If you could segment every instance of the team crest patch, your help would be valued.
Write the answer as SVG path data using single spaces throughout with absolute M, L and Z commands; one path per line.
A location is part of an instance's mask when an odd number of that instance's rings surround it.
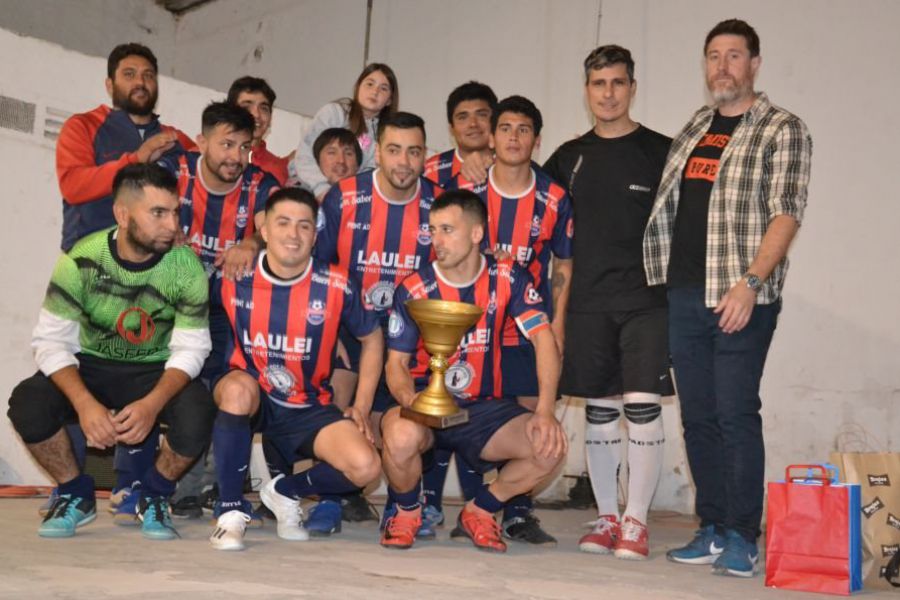
M 542 300 L 540 293 L 535 289 L 531 283 L 529 283 L 525 292 L 524 299 L 526 303 L 531 305 L 538 304 L 543 301 Z
M 283 365 L 270 365 L 265 368 L 264 372 L 264 376 L 267 382 L 277 391 L 285 395 L 289 395 L 295 384 L 295 378 Z
M 389 317 L 388 328 L 388 335 L 392 338 L 398 338 L 403 333 L 405 326 L 402 317 L 394 311 Z
M 308 323 L 314 326 L 320 325 L 324 322 L 326 314 L 324 304 L 321 300 L 316 299 L 310 302 L 308 309 L 307 319 Z
M 532 237 L 536 237 L 540 234 L 541 226 L 541 219 L 538 215 L 534 215 L 531 225 L 530 234 Z
M 241 205 L 238 210 L 235 223 L 238 228 L 242 228 L 246 227 L 248 220 L 248 211 L 247 206 Z
M 371 305 L 377 310 L 384 310 L 390 307 L 393 303 L 394 287 L 390 282 L 384 281 L 379 281 L 366 292 L 367 304 Z
M 423 245 L 427 245 L 431 244 L 432 238 L 431 234 L 429 230 L 429 225 L 426 223 L 420 223 L 419 230 L 417 236 L 417 240 L 419 244 Z
M 326 222 L 326 218 L 321 206 L 317 212 L 316 225 L 317 232 L 321 232 L 325 228 Z
M 445 374 L 445 384 L 450 392 L 457 395 L 461 395 L 468 388 L 474 377 L 474 369 L 469 363 L 463 362 L 457 362 L 448 369 Z

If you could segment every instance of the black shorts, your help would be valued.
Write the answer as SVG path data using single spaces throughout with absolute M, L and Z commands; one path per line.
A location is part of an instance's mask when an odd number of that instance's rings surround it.
M 606 397 L 629 392 L 655 393 L 665 396 L 674 394 L 669 370 L 668 329 L 667 308 L 660 307 L 631 311 L 608 311 L 593 313 L 568 313 L 566 321 L 565 351 L 559 389 L 562 394 L 590 398 Z
M 482 460 L 480 456 L 485 446 L 494 434 L 509 421 L 523 414 L 531 414 L 513 398 L 478 400 L 461 406 L 469 411 L 469 421 L 464 424 L 443 429 L 434 429 L 435 447 L 454 451 L 464 459 L 477 472 L 482 474 L 502 466 L 506 461 L 496 463 Z
M 303 407 L 286 407 L 274 402 L 260 388 L 260 406 L 252 421 L 253 431 L 262 434 L 266 441 L 286 463 L 291 464 L 299 460 L 310 458 L 318 458 L 314 452 L 314 443 L 319 432 L 327 426 L 345 419 L 341 411 L 333 405 L 321 405 L 316 403 Z
M 63 426 L 78 422 L 78 416 L 71 403 L 49 378 L 39 372 L 15 386 L 9 401 L 8 416 L 25 443 L 38 443 L 49 439 Z M 143 397 L 154 388 L 165 370 L 164 363 L 141 364 L 106 360 L 82 354 L 78 356 L 80 364 L 78 371 L 87 388 L 101 404 L 110 409 L 118 410 Z M 168 426 L 167 441 L 174 452 L 185 457 L 199 457 L 209 443 L 213 424 L 217 409 L 210 393 L 198 380 L 194 380 L 170 400 L 159 414 L 159 421 Z
M 509 397 L 517 397 L 538 396 L 538 387 L 535 352 L 532 343 L 526 343 L 518 346 L 503 346 L 501 352 L 501 364 L 503 395 Z

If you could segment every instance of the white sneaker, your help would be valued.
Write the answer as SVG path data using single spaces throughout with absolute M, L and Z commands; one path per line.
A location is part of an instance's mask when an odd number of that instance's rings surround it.
M 265 506 L 270 509 L 277 519 L 277 535 L 282 539 L 293 541 L 308 541 L 309 533 L 302 525 L 303 512 L 299 501 L 280 494 L 275 488 L 276 482 L 285 476 L 282 474 L 269 481 L 260 491 L 260 498 Z
M 216 528 L 209 539 L 213 547 L 218 550 L 235 551 L 243 550 L 245 548 L 243 540 L 247 525 L 252 520 L 250 516 L 238 510 L 232 510 L 222 514 L 217 521 Z

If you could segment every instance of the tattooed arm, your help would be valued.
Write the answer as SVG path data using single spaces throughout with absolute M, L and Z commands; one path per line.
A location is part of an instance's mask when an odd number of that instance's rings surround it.
M 565 334 L 565 317 L 568 303 L 572 271 L 573 259 L 561 259 L 554 256 L 552 267 L 551 290 L 552 295 L 553 317 L 551 324 L 551 328 L 555 337 L 560 355 L 563 355 Z

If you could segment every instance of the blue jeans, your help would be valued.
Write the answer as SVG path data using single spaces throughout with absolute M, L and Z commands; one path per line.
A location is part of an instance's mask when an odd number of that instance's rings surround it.
M 697 287 L 668 289 L 669 315 L 669 341 L 681 411 L 687 457 L 696 489 L 696 512 L 701 520 L 701 528 L 712 524 L 718 528 L 734 529 L 753 543 L 759 535 L 763 503 L 765 455 L 760 410 L 759 387 L 765 361 L 781 307 L 780 300 L 773 304 L 755 306 L 748 324 L 740 332 L 725 334 L 718 326 L 719 316 L 704 304 L 704 289 Z

